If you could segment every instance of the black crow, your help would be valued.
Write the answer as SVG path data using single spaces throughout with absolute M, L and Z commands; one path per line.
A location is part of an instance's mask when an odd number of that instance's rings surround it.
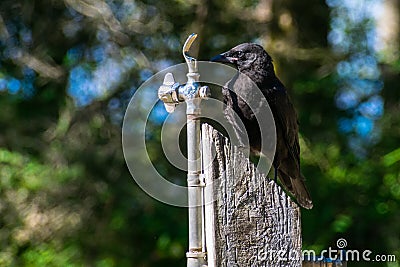
M 287 190 L 293 194 L 301 206 L 308 209 L 312 208 L 313 204 L 309 193 L 305 185 L 303 176 L 300 171 L 300 150 L 298 136 L 298 122 L 296 112 L 284 86 L 275 74 L 274 68 L 271 57 L 260 45 L 252 43 L 245 43 L 237 46 L 228 51 L 217 56 L 211 59 L 211 61 L 231 64 L 235 66 L 241 74 L 244 74 L 254 82 L 265 97 L 268 103 L 275 121 L 277 143 L 273 162 L 273 166 L 275 171 L 275 180 L 278 175 L 281 182 Z M 226 104 L 225 115 L 230 122 L 234 121 L 231 114 L 227 109 L 235 111 L 242 121 L 246 129 L 249 141 L 250 148 L 253 153 L 264 153 L 261 151 L 261 142 L 262 138 L 260 129 L 257 120 L 255 116 L 262 115 L 251 109 L 234 91 L 241 90 L 257 90 L 256 87 L 246 86 L 241 75 L 232 78 L 222 90 L 224 102 Z M 236 87 L 236 90 L 229 90 L 228 88 Z M 244 92 L 251 95 L 254 92 Z

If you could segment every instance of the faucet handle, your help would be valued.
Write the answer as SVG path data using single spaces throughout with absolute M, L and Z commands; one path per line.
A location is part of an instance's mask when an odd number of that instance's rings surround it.
M 189 36 L 185 42 L 183 48 L 183 56 L 188 66 L 188 69 L 189 73 L 196 73 L 198 72 L 197 63 L 197 59 L 193 57 L 191 57 L 188 53 L 193 43 L 197 37 L 197 34 L 193 33 L 189 35 Z
M 167 73 L 164 78 L 163 84 L 159 87 L 158 94 L 159 99 L 163 101 L 167 112 L 172 113 L 175 109 L 176 106 L 179 102 L 178 94 L 178 90 L 179 84 L 175 83 L 175 81 L 174 77 L 172 73 Z

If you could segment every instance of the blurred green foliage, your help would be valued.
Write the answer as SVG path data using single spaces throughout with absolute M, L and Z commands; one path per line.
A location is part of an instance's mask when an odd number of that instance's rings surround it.
M 288 88 L 299 114 L 302 155 L 302 167 L 316 207 L 302 213 L 303 248 L 321 250 L 334 245 L 339 237 L 347 238 L 349 249 L 370 249 L 376 254 L 397 254 L 397 263 L 376 263 L 372 266 L 400 266 L 400 92 L 400 60 L 397 51 L 381 49 L 377 56 L 383 89 L 377 93 L 384 101 L 383 115 L 374 119 L 377 138 L 364 145 L 365 152 L 360 157 L 349 145 L 349 138 L 361 138 L 353 132 L 341 132 L 337 122 L 348 115 L 348 110 L 339 109 L 335 101 L 344 81 L 335 69 L 338 63 L 351 58 L 352 51 L 337 51 L 328 40 L 328 35 L 337 25 L 330 20 L 346 13 L 337 4 L 344 1 L 273 1 L 203 0 L 199 1 L 103 0 L 27 1 L 23 0 L 2 0 L 0 6 L 0 266 L 185 266 L 184 254 L 187 246 L 187 211 L 160 203 L 145 194 L 133 181 L 125 165 L 121 148 L 121 124 L 125 108 L 135 89 L 154 73 L 173 64 L 182 62 L 181 45 L 190 32 L 199 33 L 200 43 L 195 52 L 199 59 L 205 60 L 242 42 L 256 41 L 262 43 L 273 57 L 278 75 Z M 170 177 L 184 180 L 184 173 L 173 168 L 160 155 L 160 121 L 149 122 L 149 153 L 159 170 Z M 361 33 L 352 34 L 351 41 L 363 47 L 363 30 L 356 25 Z M 391 42 L 399 44 L 399 28 L 377 29 L 375 34 L 382 30 L 393 31 Z M 398 14 L 399 1 L 391 0 L 392 5 Z M 352 266 L 367 266 L 367 263 L 352 263 Z M 375 25 L 371 17 L 367 26 Z

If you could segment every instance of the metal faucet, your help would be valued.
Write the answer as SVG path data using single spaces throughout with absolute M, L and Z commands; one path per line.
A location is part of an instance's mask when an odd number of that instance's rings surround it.
M 172 73 L 168 73 L 165 75 L 163 85 L 159 87 L 158 94 L 159 99 L 163 101 L 166 109 L 170 113 L 172 113 L 180 102 L 184 102 L 188 100 L 193 100 L 197 98 L 204 99 L 208 98 L 210 95 L 210 90 L 208 86 L 202 86 L 198 83 L 200 75 L 198 72 L 197 60 L 188 54 L 190 48 L 197 37 L 198 34 L 192 33 L 187 39 L 183 47 L 183 55 L 187 64 L 188 68 L 187 78 L 188 78 L 187 83 L 182 85 L 176 82 Z

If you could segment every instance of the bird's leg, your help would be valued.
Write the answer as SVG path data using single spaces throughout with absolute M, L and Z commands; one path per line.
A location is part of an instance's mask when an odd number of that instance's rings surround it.
M 274 180 L 276 184 L 277 182 L 277 177 L 278 169 L 275 165 L 274 168 Z

